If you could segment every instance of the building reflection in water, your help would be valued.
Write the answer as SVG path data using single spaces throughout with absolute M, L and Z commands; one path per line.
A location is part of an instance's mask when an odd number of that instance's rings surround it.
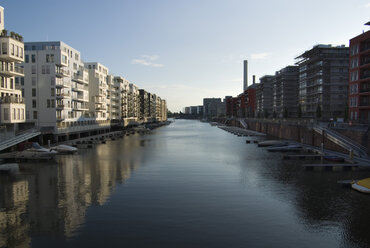
M 32 236 L 45 235 L 55 237 L 72 238 L 77 232 L 79 227 L 84 224 L 86 212 L 89 206 L 94 205 L 100 206 L 105 204 L 114 190 L 117 184 L 123 184 L 130 176 L 132 171 L 139 167 L 143 156 L 141 147 L 143 143 L 138 135 L 118 141 L 109 142 L 88 150 L 82 150 L 76 155 L 64 155 L 57 158 L 57 164 L 39 163 L 20 164 L 20 173 L 12 176 L 6 175 L 0 175 L 0 247 L 31 247 Z

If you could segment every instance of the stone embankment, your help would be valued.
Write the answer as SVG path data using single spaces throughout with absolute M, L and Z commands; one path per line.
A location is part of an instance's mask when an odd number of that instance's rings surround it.
M 312 123 L 308 122 L 271 120 L 257 119 L 245 119 L 249 129 L 255 131 L 263 133 L 273 138 L 290 140 L 321 148 L 322 143 L 325 149 L 346 153 L 348 153 L 348 151 L 330 140 L 321 134 L 314 131 Z M 369 156 L 370 139 L 369 130 L 365 128 L 360 129 L 352 128 L 339 128 L 331 127 L 337 132 L 350 139 L 354 142 L 365 147 L 367 147 Z M 227 121 L 227 125 L 232 126 L 241 127 L 240 121 L 236 120 Z M 221 124 L 226 122 L 221 120 Z

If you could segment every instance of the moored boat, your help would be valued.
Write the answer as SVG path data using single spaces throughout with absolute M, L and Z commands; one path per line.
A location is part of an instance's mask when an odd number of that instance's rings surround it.
M 359 181 L 354 181 L 352 184 L 352 188 L 360 192 L 365 193 L 370 193 L 370 178 L 365 178 L 367 179 L 357 180 Z
M 297 152 L 295 151 L 299 151 L 303 148 L 299 145 L 283 145 L 285 146 L 281 146 L 271 147 L 267 149 L 267 150 L 271 152 L 285 152 L 292 151 Z
M 72 146 L 66 145 L 65 145 L 61 144 L 63 145 L 59 145 L 52 147 L 51 146 L 51 150 L 56 151 L 61 154 L 70 154 L 74 153 L 78 151 L 78 148 Z
M 6 164 L 1 164 L 0 167 L 0 173 L 3 174 L 12 173 L 16 173 L 19 169 L 19 165 L 16 163 L 10 163 Z
M 284 146 L 288 144 L 288 142 L 287 141 L 275 140 L 265 140 L 267 141 L 262 141 L 258 143 L 259 148 L 260 147 L 275 146 Z

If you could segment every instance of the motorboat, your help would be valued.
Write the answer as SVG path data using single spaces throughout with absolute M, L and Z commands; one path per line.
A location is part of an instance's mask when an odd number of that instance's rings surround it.
M 284 152 L 295 151 L 293 152 L 300 151 L 302 148 L 302 146 L 298 145 L 285 145 L 281 146 L 276 146 L 268 148 L 267 150 L 271 152 Z
M 58 153 L 58 152 L 51 149 L 48 149 L 40 146 L 39 143 L 35 142 L 27 142 L 19 144 L 19 152 L 16 153 L 15 156 L 16 159 L 51 159 L 55 157 Z
M 277 146 L 284 146 L 288 145 L 288 142 L 287 141 L 275 140 L 265 140 L 267 141 L 262 141 L 258 143 L 259 148 L 260 147 Z
M 367 179 L 358 180 L 353 182 L 351 187 L 356 190 L 363 193 L 370 193 L 370 178 L 365 178 Z
M 344 158 L 339 156 L 333 155 L 327 155 L 323 156 L 324 159 L 329 161 L 338 162 L 344 162 L 345 160 Z
M 1 164 L 0 167 L 0 173 L 2 174 L 15 173 L 19 171 L 19 165 L 16 163 L 9 163 L 7 164 Z
M 62 145 L 56 145 L 58 146 L 51 147 L 51 150 L 58 152 L 60 154 L 71 154 L 77 152 L 78 150 L 77 148 L 72 146 L 66 145 L 60 144 Z

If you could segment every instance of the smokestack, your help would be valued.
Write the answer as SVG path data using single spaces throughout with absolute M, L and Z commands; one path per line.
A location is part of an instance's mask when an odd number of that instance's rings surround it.
M 257 76 L 253 75 L 253 86 L 255 83 L 255 77 Z
M 243 83 L 243 93 L 246 89 L 247 91 L 248 85 L 248 61 L 246 60 L 244 60 L 244 68 Z

